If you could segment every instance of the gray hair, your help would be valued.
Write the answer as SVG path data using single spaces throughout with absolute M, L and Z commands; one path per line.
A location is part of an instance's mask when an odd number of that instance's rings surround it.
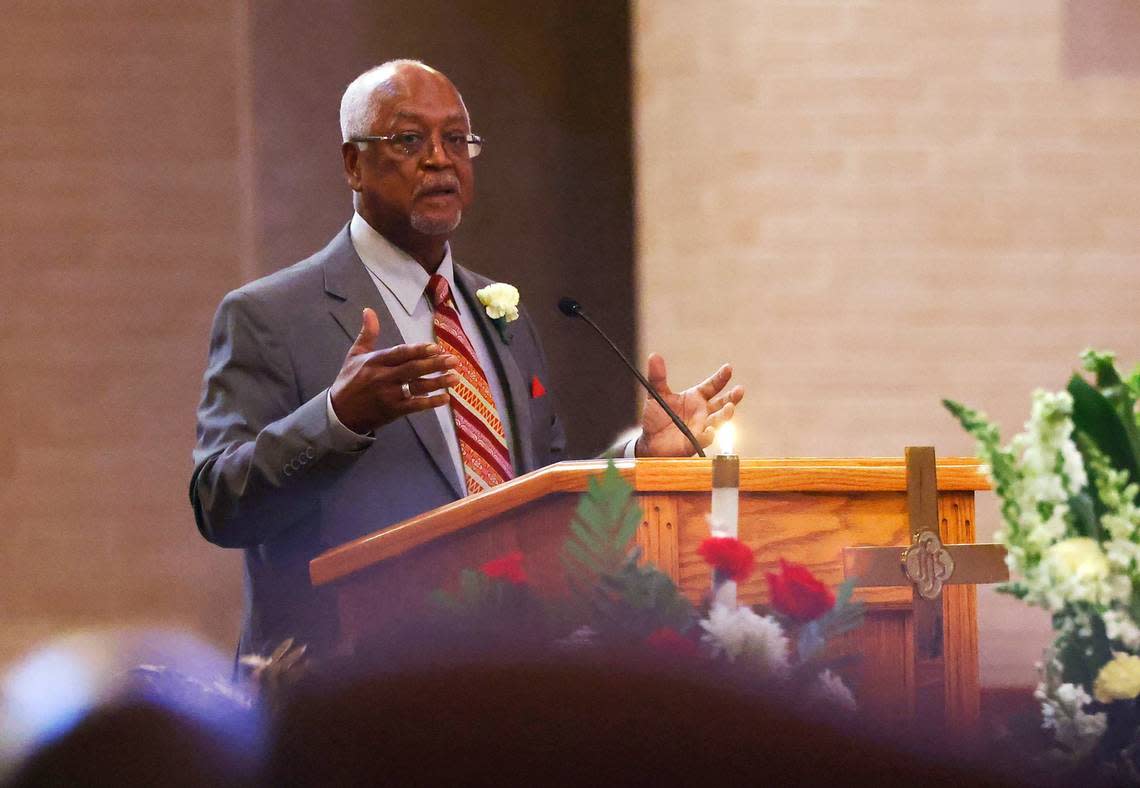
M 367 136 L 374 102 L 372 98 L 377 89 L 382 89 L 389 93 L 395 93 L 394 89 L 383 87 L 401 67 L 414 66 L 440 73 L 421 61 L 413 59 L 396 59 L 385 62 L 362 73 L 351 82 L 344 91 L 340 105 L 339 120 L 343 142 L 348 142 L 352 137 Z

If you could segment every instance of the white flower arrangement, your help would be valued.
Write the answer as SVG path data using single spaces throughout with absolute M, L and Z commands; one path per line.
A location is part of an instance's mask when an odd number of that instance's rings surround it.
M 1103 712 L 1089 713 L 1086 709 L 1093 699 L 1079 684 L 1063 683 L 1049 691 L 1044 684 L 1039 686 L 1034 697 L 1042 703 L 1042 727 L 1053 732 L 1055 741 L 1076 757 L 1084 756 L 1095 747 L 1107 728 L 1107 715 Z
M 1051 612 L 1056 636 L 1052 651 L 1042 670 L 1044 678 L 1036 693 L 1043 710 L 1043 728 L 1052 732 L 1059 749 L 1076 758 L 1092 757 L 1114 763 L 1122 753 L 1095 751 L 1113 719 L 1135 719 L 1134 714 L 1108 715 L 1111 704 L 1140 704 L 1140 578 L 1140 442 L 1140 367 L 1125 379 L 1116 371 L 1113 354 L 1088 350 L 1082 356 L 1086 370 L 1095 374 L 1095 385 L 1074 374 L 1065 391 L 1054 393 L 1038 390 L 1033 393 L 1031 414 L 1023 432 L 1002 447 L 997 428 L 982 414 L 946 400 L 946 406 L 975 438 L 1001 503 L 1003 524 L 995 536 L 1006 548 L 1012 581 L 1000 589 Z
M 705 619 L 700 620 L 700 627 L 705 630 L 701 641 L 710 648 L 714 658 L 722 655 L 731 663 L 742 662 L 754 669 L 757 675 L 770 678 L 782 678 L 787 675 L 789 668 L 789 641 L 779 623 L 771 616 L 761 616 L 748 607 L 714 604 Z

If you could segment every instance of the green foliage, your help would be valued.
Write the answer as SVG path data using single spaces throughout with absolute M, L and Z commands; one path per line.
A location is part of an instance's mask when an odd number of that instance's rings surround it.
M 1060 664 L 1062 680 L 1091 688 L 1100 669 L 1112 659 L 1111 643 L 1108 639 L 1103 621 L 1093 609 L 1066 609 L 1053 615 L 1053 629 L 1059 633 L 1054 644 L 1055 657 Z
M 1069 519 L 1078 535 L 1087 537 L 1100 541 L 1102 537 L 1102 531 L 1099 519 L 1104 510 L 1098 498 L 1084 492 L 1069 499 L 1070 515 Z M 1088 465 L 1087 458 L 1085 464 L 1086 469 Z M 1077 441 L 1078 447 L 1081 441 Z
M 1114 368 L 1110 375 L 1098 369 L 1098 386 L 1102 379 L 1109 385 L 1102 391 L 1090 384 L 1079 375 L 1073 375 L 1067 389 L 1074 399 L 1073 418 L 1075 430 L 1092 442 L 1098 450 L 1108 457 L 1113 467 L 1127 471 L 1132 480 L 1140 478 L 1138 471 L 1140 456 L 1140 434 L 1133 414 L 1134 402 L 1127 388 L 1120 384 Z
M 695 615 L 691 604 L 678 590 L 670 578 L 650 564 L 638 565 L 641 550 L 635 546 L 616 573 L 601 574 L 593 587 L 585 590 L 583 599 L 593 611 L 593 622 L 600 632 L 620 635 L 640 640 L 659 628 L 668 627 L 683 632 L 691 626 Z
M 1137 364 L 1127 378 L 1122 382 L 1128 390 L 1134 402 L 1140 400 L 1140 364 Z M 1137 424 L 1140 425 L 1140 412 L 1135 413 Z
M 1115 366 L 1115 356 L 1112 352 L 1087 349 L 1081 356 L 1084 369 L 1095 374 L 1095 385 L 1110 402 L 1125 421 L 1140 425 L 1140 413 L 1136 413 L 1136 402 L 1140 397 L 1140 364 L 1135 368 L 1127 379 L 1122 379 Z
M 949 399 L 944 399 L 943 404 L 959 422 L 965 430 L 977 440 L 979 454 L 986 462 L 999 499 L 1004 520 L 1011 528 L 1018 520 L 1020 511 L 1012 491 L 1019 478 L 1019 474 L 1013 453 L 1000 445 L 1000 434 L 997 426 L 988 420 L 984 414 Z
M 1022 582 L 1016 581 L 1009 582 L 996 585 L 996 590 L 1000 593 L 1004 593 L 1015 597 L 1020 600 L 1024 600 L 1029 592 L 1027 587 Z
M 467 568 L 461 571 L 457 590 L 453 594 L 441 589 L 434 590 L 429 600 L 437 609 L 459 616 L 481 615 L 490 607 L 494 607 L 496 601 L 492 592 L 494 583 L 482 572 Z
M 587 491 L 581 498 L 571 524 L 571 536 L 564 545 L 562 557 L 572 591 L 590 615 L 590 619 L 599 631 L 639 639 L 661 627 L 671 627 L 683 632 L 692 624 L 694 612 L 690 603 L 677 589 L 670 578 L 651 565 L 638 565 L 640 549 L 630 544 L 642 519 L 642 512 L 632 495 L 632 487 L 626 483 L 611 459 L 602 477 L 589 480 Z
M 629 546 L 642 519 L 642 512 L 632 495 L 632 489 L 622 478 L 614 463 L 610 459 L 603 476 L 589 479 L 587 491 L 581 496 L 570 526 L 572 534 L 563 547 L 563 562 L 572 584 L 589 586 L 600 576 L 619 572 L 629 552 Z
M 505 647 L 510 644 L 541 643 L 551 636 L 555 622 L 554 611 L 549 610 L 545 601 L 535 595 L 528 584 L 515 584 L 503 579 L 489 577 L 482 571 L 468 568 L 461 571 L 455 591 L 451 593 L 439 588 L 430 595 L 429 601 L 434 609 L 434 617 L 427 625 L 458 639 L 463 632 L 472 643 L 480 642 L 484 645 Z
M 836 600 L 834 606 L 824 616 L 801 627 L 797 640 L 797 655 L 801 661 L 806 663 L 815 660 L 829 640 L 861 626 L 863 622 L 865 610 L 864 603 L 851 601 L 856 578 L 852 577 L 848 579 L 836 589 Z
M 836 602 L 832 609 L 819 620 L 820 627 L 825 638 L 829 639 L 855 629 L 862 625 L 865 611 L 865 606 L 863 602 L 855 602 L 851 600 L 856 578 L 852 577 L 842 583 L 836 590 Z

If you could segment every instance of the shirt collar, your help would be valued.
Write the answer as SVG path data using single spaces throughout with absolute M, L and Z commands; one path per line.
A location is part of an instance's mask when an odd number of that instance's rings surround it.
M 350 238 L 357 253 L 373 279 L 393 295 L 408 315 L 412 315 L 420 301 L 424 298 L 430 276 L 418 262 L 379 233 L 358 213 L 354 212 L 350 225 Z M 436 273 L 446 278 L 453 294 L 457 292 L 450 244 L 446 244 L 444 257 Z M 452 299 L 458 311 L 462 300 L 456 296 Z

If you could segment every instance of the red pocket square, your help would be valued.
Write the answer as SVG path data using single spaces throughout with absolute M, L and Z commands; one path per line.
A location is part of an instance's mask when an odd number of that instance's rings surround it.
M 539 378 L 537 376 L 533 376 L 531 382 L 531 395 L 532 399 L 536 399 L 545 396 L 546 390 Z

